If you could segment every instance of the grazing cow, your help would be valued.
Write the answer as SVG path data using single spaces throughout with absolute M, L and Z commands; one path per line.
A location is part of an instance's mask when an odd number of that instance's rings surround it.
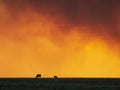
M 54 78 L 59 78 L 56 76 L 54 76 Z
M 37 78 L 41 78 L 41 74 L 37 74 L 36 77 Z

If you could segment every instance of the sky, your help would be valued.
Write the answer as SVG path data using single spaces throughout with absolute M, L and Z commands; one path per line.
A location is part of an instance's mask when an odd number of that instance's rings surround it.
M 113 77 L 115 78 L 120 77 L 120 0 L 0 0 L 0 77 L 35 77 L 37 73 L 42 74 L 42 77 L 52 77 L 56 75 L 59 77 Z

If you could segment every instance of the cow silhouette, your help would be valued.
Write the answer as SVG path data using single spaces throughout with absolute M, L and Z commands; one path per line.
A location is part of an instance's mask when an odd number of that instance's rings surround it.
M 59 78 L 56 76 L 54 76 L 54 78 Z
M 41 74 L 37 74 L 36 77 L 37 78 L 41 78 Z

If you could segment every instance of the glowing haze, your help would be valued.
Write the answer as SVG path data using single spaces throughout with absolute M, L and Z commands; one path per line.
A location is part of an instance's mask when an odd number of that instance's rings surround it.
M 52 77 L 53 75 L 57 75 L 60 77 L 120 77 L 120 0 L 0 0 L 0 77 L 34 77 L 37 73 L 41 73 L 45 77 Z

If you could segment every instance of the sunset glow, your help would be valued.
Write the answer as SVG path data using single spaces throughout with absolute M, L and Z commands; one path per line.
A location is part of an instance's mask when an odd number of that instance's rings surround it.
M 52 77 L 56 75 L 60 77 L 120 77 L 120 10 L 120 4 L 119 0 L 115 2 L 113 0 L 105 2 L 104 0 L 91 0 L 91 3 L 89 5 L 89 0 L 83 1 L 85 0 L 74 0 L 78 3 L 78 7 L 72 6 L 76 9 L 77 8 L 79 9 L 75 11 L 67 11 L 63 9 L 70 6 L 63 0 L 55 0 L 51 0 L 54 2 L 43 2 L 43 0 L 18 0 L 18 3 L 14 0 L 0 0 L 0 77 L 35 77 L 36 73 L 41 73 L 43 77 Z M 104 13 L 108 10 L 111 10 L 111 8 L 115 10 L 107 12 L 109 14 L 109 18 L 107 15 L 102 17 L 102 13 Z M 96 7 L 96 11 L 91 9 L 89 10 L 91 6 Z M 97 7 L 98 3 L 103 3 L 103 5 Z M 106 3 L 110 3 L 111 6 L 106 6 Z M 90 10 L 94 11 L 93 14 Z M 101 11 L 105 9 L 106 11 Z M 98 12 L 98 10 L 102 10 Z M 37 4 L 40 3 L 40 5 Z

